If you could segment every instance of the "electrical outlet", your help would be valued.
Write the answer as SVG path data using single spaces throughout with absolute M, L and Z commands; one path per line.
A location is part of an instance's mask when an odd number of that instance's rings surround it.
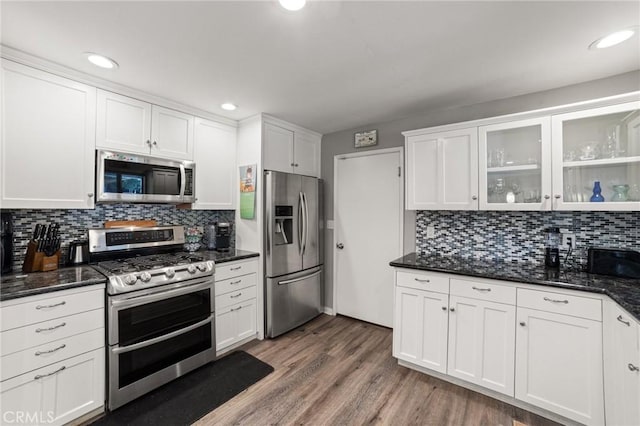
M 575 239 L 575 234 L 571 233 L 563 233 L 562 236 L 562 243 L 563 247 L 570 247 L 571 249 L 575 249 L 576 240 Z
M 435 236 L 435 227 L 432 225 L 428 225 L 427 228 L 427 238 L 434 238 Z

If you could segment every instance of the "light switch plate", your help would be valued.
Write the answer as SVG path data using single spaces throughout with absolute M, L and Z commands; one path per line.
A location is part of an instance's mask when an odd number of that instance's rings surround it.
M 435 227 L 432 225 L 428 225 L 427 228 L 427 238 L 434 238 L 435 236 Z
M 332 220 L 327 220 L 326 223 L 326 228 L 329 229 L 334 229 L 334 221 Z

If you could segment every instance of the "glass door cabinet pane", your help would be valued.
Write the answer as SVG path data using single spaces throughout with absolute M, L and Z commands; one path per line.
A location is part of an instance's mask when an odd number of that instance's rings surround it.
M 550 117 L 532 119 L 479 127 L 480 153 L 480 210 L 547 210 L 551 209 L 550 154 Z
M 554 158 L 554 208 L 568 210 L 640 210 L 640 101 L 555 116 L 553 118 Z

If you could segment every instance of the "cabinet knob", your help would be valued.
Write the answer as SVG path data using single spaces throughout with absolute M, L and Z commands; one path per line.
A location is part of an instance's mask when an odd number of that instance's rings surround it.
M 455 312 L 455 308 L 453 307 L 452 306 L 449 310 L 452 312 Z
M 197 196 L 194 200 L 196 203 L 198 200 Z
M 634 365 L 630 363 L 628 365 L 629 370 L 632 371 L 640 372 L 640 367 Z
M 442 310 L 445 311 L 447 310 L 447 307 L 446 306 L 442 306 Z
M 549 195 L 545 195 L 544 198 L 548 200 L 549 198 L 550 200 L 550 196 Z
M 291 165 L 290 163 L 291 167 L 295 167 L 295 163 L 291 163 Z
M 526 327 L 526 323 L 523 321 L 522 320 L 519 324 L 524 327 L 525 325 Z
M 474 201 L 478 199 L 478 197 L 474 195 L 473 197 L 472 195 L 472 200 L 474 200 Z
M 295 163 L 295 167 L 298 167 L 300 165 L 297 163 Z
M 154 140 L 152 144 L 154 145 L 152 146 L 157 146 L 157 141 Z
M 336 243 L 336 247 L 341 250 L 345 247 L 344 246 L 342 243 L 338 243 L 337 245 Z
M 94 193 L 89 193 L 86 195 L 90 198 L 92 198 L 94 195 Z
M 148 140 L 146 142 L 149 147 L 151 146 L 151 142 L 152 141 Z
M 557 194 L 555 195 L 554 196 L 555 199 L 560 199 L 561 197 L 561 195 Z

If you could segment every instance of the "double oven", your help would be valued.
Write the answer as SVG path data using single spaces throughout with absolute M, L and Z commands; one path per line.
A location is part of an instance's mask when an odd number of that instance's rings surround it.
M 107 328 L 108 352 L 107 356 L 108 408 L 112 410 L 215 359 L 215 301 L 214 262 L 188 253 L 175 252 L 175 242 L 183 240 L 183 228 L 177 226 L 139 229 L 89 230 L 90 250 L 98 251 L 95 255 L 103 257 L 93 266 L 108 277 L 107 290 Z M 110 252 L 107 248 L 135 245 L 150 247 L 155 254 L 146 253 L 127 258 L 120 258 L 123 252 Z M 163 245 L 168 251 L 157 253 Z

